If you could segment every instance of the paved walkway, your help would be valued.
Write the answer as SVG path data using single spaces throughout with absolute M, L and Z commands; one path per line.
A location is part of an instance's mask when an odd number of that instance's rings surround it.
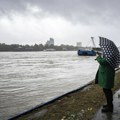
M 113 113 L 101 113 L 102 106 L 101 108 L 100 108 L 98 112 L 97 112 L 95 116 L 92 120 L 120 120 L 120 90 L 119 90 L 114 94 L 114 98 L 113 102 L 114 106 L 114 110 Z

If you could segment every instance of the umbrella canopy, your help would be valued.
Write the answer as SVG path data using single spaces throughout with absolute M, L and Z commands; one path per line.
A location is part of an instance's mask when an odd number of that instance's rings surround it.
M 112 66 L 113 70 L 114 69 L 118 67 L 119 67 L 120 61 L 120 53 L 117 47 L 113 42 L 114 41 L 112 41 L 108 39 L 103 37 L 99 37 L 100 41 L 100 44 L 99 44 L 103 52 L 103 54 L 108 63 Z

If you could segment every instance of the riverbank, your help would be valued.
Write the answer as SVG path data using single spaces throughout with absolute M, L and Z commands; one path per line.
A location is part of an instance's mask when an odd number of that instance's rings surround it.
M 36 109 L 24 115 L 20 116 L 21 117 L 14 119 L 17 120 L 88 120 L 92 119 L 98 109 L 104 104 L 105 100 L 104 95 L 102 90 L 99 86 L 94 84 L 95 83 L 91 83 L 90 85 L 86 87 L 82 90 L 79 90 L 75 92 L 62 97 L 54 102 L 44 106 Z M 120 71 L 119 69 L 116 73 L 115 82 L 115 86 L 113 90 L 114 92 L 120 88 Z
M 120 89 L 116 92 L 115 93 L 113 96 L 113 102 L 114 106 L 113 113 L 108 112 L 110 113 L 102 113 L 101 110 L 103 108 L 101 105 L 101 107 L 96 113 L 92 120 L 120 120 Z

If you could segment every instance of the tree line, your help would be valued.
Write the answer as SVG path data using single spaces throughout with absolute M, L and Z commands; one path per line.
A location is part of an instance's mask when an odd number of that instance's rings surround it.
M 0 51 L 44 51 L 45 50 L 52 49 L 56 51 L 73 51 L 78 49 L 78 47 L 70 45 L 63 45 L 63 44 L 59 46 L 55 45 L 46 45 L 48 44 L 45 45 L 41 44 L 27 45 L 12 44 L 10 45 L 4 43 L 0 43 Z

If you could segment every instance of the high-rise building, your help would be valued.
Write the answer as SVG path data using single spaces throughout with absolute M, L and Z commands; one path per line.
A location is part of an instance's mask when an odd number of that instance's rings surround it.
M 81 42 L 77 42 L 77 47 L 82 47 L 82 43 Z
M 54 39 L 53 38 L 49 38 L 51 39 L 47 41 L 46 44 L 50 46 L 50 45 L 54 45 Z

